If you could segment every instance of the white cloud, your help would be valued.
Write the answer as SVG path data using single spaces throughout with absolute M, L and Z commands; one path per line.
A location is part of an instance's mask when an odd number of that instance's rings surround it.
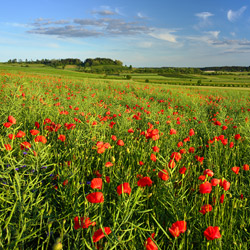
M 237 11 L 229 10 L 227 13 L 227 17 L 230 22 L 234 22 L 241 17 L 241 16 L 247 8 L 247 6 L 244 6 L 242 7 L 238 10 Z
M 211 25 L 211 20 L 210 22 L 209 17 L 211 17 L 215 15 L 209 12 L 202 12 L 200 13 L 196 13 L 195 16 L 199 18 L 199 23 L 196 25 L 194 25 L 194 28 L 198 30 L 201 28 Z
M 173 35 L 172 33 L 176 32 L 176 30 L 171 30 L 159 28 L 154 28 L 153 27 L 152 32 L 149 33 L 149 35 L 155 38 L 166 41 L 173 43 L 177 43 L 177 39 L 176 41 L 177 36 Z
M 200 18 L 205 21 L 210 17 L 215 15 L 209 12 L 200 12 L 202 13 L 197 13 L 194 15 Z
M 209 35 L 209 36 L 214 38 L 217 39 L 218 39 L 218 37 L 220 33 L 220 31 L 209 31 L 207 32 L 203 32 L 205 33 Z
M 146 16 L 140 12 L 138 12 L 137 15 L 138 18 L 141 19 L 147 19 L 147 16 Z

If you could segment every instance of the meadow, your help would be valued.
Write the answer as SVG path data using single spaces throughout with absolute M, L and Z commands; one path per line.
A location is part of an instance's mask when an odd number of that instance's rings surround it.
M 60 77 L 55 71 L 45 74 L 28 68 L 21 71 L 1 68 L 0 79 L 0 168 L 0 248 L 25 250 L 32 249 L 120 249 L 124 250 L 191 249 L 250 249 L 250 198 L 249 194 L 250 134 L 250 94 L 248 90 L 232 89 L 219 89 L 169 85 L 153 83 L 152 77 L 149 83 L 118 79 L 96 79 L 77 72 L 67 74 L 66 69 Z

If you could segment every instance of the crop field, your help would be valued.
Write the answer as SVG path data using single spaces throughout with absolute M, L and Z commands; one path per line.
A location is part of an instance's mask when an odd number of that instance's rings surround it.
M 0 212 L 0 249 L 10 250 L 61 249 L 141 250 L 190 249 L 250 249 L 250 107 L 250 92 L 246 90 L 170 86 L 162 84 L 148 83 L 135 81 L 85 78 L 77 72 L 62 76 L 33 73 L 31 68 L 13 71 L 1 69 L 0 78 Z

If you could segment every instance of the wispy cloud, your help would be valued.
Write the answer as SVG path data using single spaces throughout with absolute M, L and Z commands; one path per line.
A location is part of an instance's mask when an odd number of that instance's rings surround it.
M 142 19 L 148 19 L 148 17 L 142 13 L 140 12 L 137 13 L 137 18 Z
M 241 16 L 247 8 L 247 6 L 244 6 L 239 9 L 240 10 L 234 11 L 230 9 L 227 13 L 227 17 L 230 22 L 234 22 L 241 17 Z
M 200 18 L 205 21 L 210 17 L 214 15 L 213 14 L 209 12 L 200 12 L 202 13 L 197 13 L 194 15 Z
M 199 23 L 193 27 L 196 29 L 202 28 L 207 26 L 211 24 L 211 20 L 210 22 L 209 18 L 215 15 L 209 12 L 202 12 L 200 13 L 196 13 L 195 16 L 199 18 Z
M 81 19 L 67 20 L 60 20 L 56 21 L 41 19 L 37 20 L 32 24 L 33 28 L 28 31 L 30 33 L 48 35 L 53 35 L 61 37 L 89 37 L 117 35 L 134 35 L 145 34 L 149 33 L 151 29 L 145 25 L 141 24 L 136 21 L 130 22 L 122 19 L 118 19 L 106 17 L 106 18 Z
M 174 33 L 178 30 L 171 30 L 160 28 L 152 28 L 152 31 L 148 34 L 151 36 L 158 39 L 166 41 L 172 43 L 177 43 L 177 36 L 172 33 Z

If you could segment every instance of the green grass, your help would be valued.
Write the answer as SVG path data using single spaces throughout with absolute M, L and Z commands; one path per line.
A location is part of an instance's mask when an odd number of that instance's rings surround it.
M 159 249 L 249 249 L 250 245 L 250 197 L 248 192 L 250 183 L 249 171 L 244 170 L 243 166 L 250 163 L 249 147 L 250 143 L 249 106 L 250 96 L 248 91 L 235 89 L 218 89 L 181 86 L 169 86 L 164 84 L 135 82 L 136 81 L 86 78 L 84 73 L 80 73 L 43 67 L 25 68 L 25 72 L 15 67 L 3 65 L 0 75 L 0 119 L 1 123 L 0 138 L 0 207 L 1 211 L 0 224 L 0 248 L 10 250 L 56 249 L 54 244 L 62 243 L 63 249 L 98 249 L 126 249 L 136 250 L 145 249 L 145 242 L 155 232 L 154 242 Z M 214 178 L 230 182 L 230 188 L 226 191 L 222 185 L 213 186 L 211 193 L 200 194 L 200 185 L 206 181 L 210 182 Z M 185 221 L 188 227 L 176 239 L 169 230 L 176 221 Z M 74 229 L 76 216 L 88 218 L 96 224 L 87 228 Z M 210 226 L 218 226 L 221 237 L 210 241 L 205 238 L 204 231 Z M 92 240 L 94 234 L 99 228 L 109 227 L 112 232 L 96 243 Z M 88 201 L 87 195 L 97 191 L 103 194 L 104 202 L 95 204 Z M 129 183 L 132 193 L 117 195 L 117 187 L 123 183 Z M 92 189 L 89 182 L 98 177 L 102 179 L 102 189 Z M 138 179 L 148 176 L 152 181 L 152 185 L 143 187 L 138 186 Z M 202 205 L 212 204 L 212 210 L 204 215 L 200 212 Z M 4 126 L 9 116 L 13 116 L 17 120 L 9 127 Z M 174 152 L 178 152 L 180 156 L 175 158 L 175 165 L 172 169 L 169 164 Z M 163 170 L 167 171 L 169 179 L 164 181 L 157 176 Z M 213 176 L 201 177 L 206 169 L 213 171 Z M 17 135 L 20 130 L 26 135 L 11 140 L 10 135 Z M 231 169 L 236 166 L 240 167 L 239 174 L 235 174 Z M 38 135 L 42 135 L 47 141 L 39 142 Z M 187 170 L 184 175 L 179 172 L 184 166 Z M 62 141 L 58 139 L 60 135 L 65 135 L 66 140 Z M 40 132 L 36 136 L 30 132 L 35 129 Z M 24 142 L 30 143 L 31 147 L 23 148 Z M 124 146 L 117 145 L 118 140 L 123 140 Z M 159 153 L 152 150 L 155 146 L 159 147 Z M 106 162 L 111 162 L 114 166 L 106 167 Z M 225 195 L 224 202 L 220 202 L 222 193 Z M 171 129 L 175 129 L 177 134 L 170 134 Z M 194 129 L 194 135 L 190 135 L 190 129 Z M 112 140 L 112 135 L 117 136 L 116 140 Z M 214 125 L 217 120 L 221 125 Z

